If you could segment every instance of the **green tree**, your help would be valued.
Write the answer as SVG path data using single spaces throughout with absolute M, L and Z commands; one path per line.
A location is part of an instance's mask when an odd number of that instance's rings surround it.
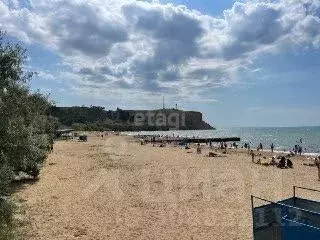
M 12 213 L 10 206 L 5 197 L 9 194 L 9 184 L 15 174 L 22 171 L 36 178 L 39 173 L 39 168 L 45 159 L 53 143 L 54 132 L 57 127 L 57 119 L 47 115 L 47 111 L 52 105 L 47 96 L 43 95 L 39 92 L 32 93 L 29 88 L 28 84 L 34 73 L 24 72 L 24 62 L 26 58 L 26 51 L 20 46 L 4 42 L 4 36 L 0 31 L 0 212 L 2 217 L 0 217 L 0 229 L 4 229 L 3 226 L 8 226 L 8 222 Z

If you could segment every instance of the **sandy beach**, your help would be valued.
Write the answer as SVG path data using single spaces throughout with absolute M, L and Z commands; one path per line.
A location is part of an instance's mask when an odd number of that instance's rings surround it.
M 205 146 L 201 154 L 197 154 L 195 148 L 188 150 L 178 146 L 154 147 L 150 144 L 142 145 L 131 137 L 110 135 L 103 138 L 91 135 L 87 142 L 67 141 L 58 141 L 54 146 L 54 150 L 47 160 L 40 176 L 40 180 L 33 184 L 25 184 L 17 190 L 14 197 L 20 201 L 22 213 L 18 215 L 22 239 L 168 239 L 252 239 L 251 194 L 276 201 L 293 195 L 292 185 L 320 189 L 320 184 L 317 180 L 317 169 L 302 164 L 308 157 L 293 157 L 294 169 L 281 169 L 254 164 L 246 151 L 236 150 L 228 150 L 226 156 L 210 158 L 206 156 L 210 150 Z M 318 199 L 312 193 L 299 190 L 298 195 L 314 199 Z M 272 153 L 263 153 L 268 158 Z

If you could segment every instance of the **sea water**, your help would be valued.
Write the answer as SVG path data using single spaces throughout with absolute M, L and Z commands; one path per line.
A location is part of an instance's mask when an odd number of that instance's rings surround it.
M 269 149 L 272 142 L 274 145 L 274 149 L 278 151 L 283 151 L 287 152 L 293 149 L 295 144 L 302 146 L 304 154 L 311 155 L 315 155 L 320 154 L 320 127 L 267 127 L 255 128 L 244 127 L 240 128 L 223 128 L 215 130 L 185 130 L 163 131 L 156 131 L 152 132 L 148 131 L 129 133 L 127 134 L 134 135 L 140 134 L 147 135 L 153 135 L 153 134 L 166 136 L 172 136 L 189 137 L 211 138 L 220 137 L 241 137 L 240 148 L 245 143 L 250 143 L 251 148 L 257 148 L 258 144 L 262 143 L 264 149 Z

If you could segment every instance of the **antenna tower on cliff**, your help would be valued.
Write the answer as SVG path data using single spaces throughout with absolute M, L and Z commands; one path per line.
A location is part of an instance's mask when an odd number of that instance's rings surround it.
M 163 97 L 163 109 L 165 109 L 164 96 Z

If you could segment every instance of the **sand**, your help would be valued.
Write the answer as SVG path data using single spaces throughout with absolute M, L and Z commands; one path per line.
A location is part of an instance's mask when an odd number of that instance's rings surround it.
M 26 184 L 16 192 L 15 197 L 19 199 L 24 213 L 19 216 L 22 239 L 154 239 L 252 239 L 251 194 L 276 201 L 293 195 L 291 186 L 295 185 L 320 189 L 320 184 L 317 180 L 317 168 L 304 166 L 302 158 L 293 157 L 294 169 L 278 169 L 274 167 L 266 167 L 251 163 L 251 157 L 245 152 L 229 150 L 226 157 L 209 158 L 205 156 L 210 150 L 205 148 L 199 156 L 194 148 L 188 150 L 178 147 L 154 147 L 150 145 L 141 145 L 132 138 L 124 136 L 108 136 L 103 139 L 90 135 L 88 142 L 62 141 L 55 144 L 53 153 L 49 156 L 41 173 L 39 181 L 33 184 Z M 318 199 L 315 194 L 300 190 L 297 195 Z

